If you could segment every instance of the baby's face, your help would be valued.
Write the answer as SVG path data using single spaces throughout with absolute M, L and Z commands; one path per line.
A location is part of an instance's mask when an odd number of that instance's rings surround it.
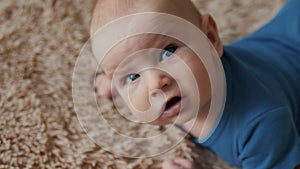
M 184 41 L 187 41 L 200 50 L 201 44 L 201 42 L 205 43 L 201 49 L 206 51 L 211 49 L 203 49 L 210 41 L 221 57 L 222 53 L 222 46 L 218 36 L 216 25 L 212 18 L 208 15 L 202 16 L 189 0 L 171 0 L 149 1 L 142 0 L 138 1 L 134 0 L 131 7 L 126 6 L 131 3 L 122 4 L 126 7 L 119 5 L 117 9 L 125 9 L 114 11 L 114 9 L 106 11 L 107 13 L 120 12 L 119 16 L 111 13 L 112 17 L 104 18 L 99 14 L 94 16 L 95 20 L 99 19 L 100 25 L 107 23 L 119 17 L 137 13 L 141 14 L 145 12 L 161 12 L 177 16 L 184 19 L 201 30 L 208 39 L 202 38 L 200 43 L 195 43 L 193 38 L 197 39 L 201 38 L 196 34 L 190 35 L 190 31 L 186 29 L 181 29 L 185 23 L 172 20 L 161 15 L 155 15 L 155 17 L 146 19 L 138 15 L 128 22 L 122 22 L 122 24 L 112 28 L 112 34 L 120 35 L 113 31 L 125 30 L 124 34 L 136 31 L 146 28 L 144 32 L 150 28 L 156 30 L 157 34 L 139 34 L 122 41 L 113 47 L 105 56 L 100 63 L 107 76 L 112 79 L 113 84 L 135 117 L 140 121 L 152 124 L 161 125 L 173 123 L 183 124 L 195 118 L 199 112 L 207 112 L 210 106 L 211 92 L 211 86 L 208 74 L 202 62 L 196 54 L 186 44 L 167 35 L 171 32 L 175 32 L 186 37 Z M 107 41 L 114 41 L 110 34 L 104 33 L 108 37 L 104 38 L 100 36 L 93 38 L 92 48 L 96 57 L 102 57 L 101 50 L 111 45 Z M 98 24 L 92 24 L 96 29 Z M 202 57 L 209 57 L 204 54 Z M 126 1 L 117 1 L 121 3 Z
M 127 105 L 131 110 L 133 114 L 139 121 L 157 125 L 163 125 L 173 123 L 183 124 L 191 120 L 196 117 L 199 111 L 207 111 L 210 103 L 211 93 L 209 78 L 206 70 L 203 64 L 199 58 L 189 47 L 177 40 L 167 36 L 151 34 L 145 34 L 129 38 L 121 42 L 112 48 L 102 61 L 101 65 L 108 77 L 112 79 L 113 84 Z M 201 102 L 196 98 L 200 96 Z

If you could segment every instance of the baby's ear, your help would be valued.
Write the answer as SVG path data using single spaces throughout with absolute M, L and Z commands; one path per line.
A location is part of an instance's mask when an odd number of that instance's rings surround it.
M 207 37 L 213 45 L 221 58 L 222 54 L 223 56 L 223 48 L 221 40 L 219 36 L 219 34 L 218 30 L 217 25 L 212 16 L 208 14 L 204 14 L 206 15 L 202 15 L 200 29 L 205 33 Z
M 112 99 L 112 85 L 111 80 L 108 76 L 103 73 L 98 73 L 100 74 L 97 74 L 94 80 L 93 86 L 95 91 L 95 94 L 100 97 L 104 97 L 110 99 Z

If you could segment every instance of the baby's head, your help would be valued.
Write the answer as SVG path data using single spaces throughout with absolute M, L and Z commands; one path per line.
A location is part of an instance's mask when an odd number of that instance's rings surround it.
M 101 61 L 100 65 L 108 78 L 112 79 L 112 82 L 120 95 L 136 117 L 141 121 L 157 125 L 162 125 L 177 122 L 175 123 L 183 124 L 188 122 L 197 116 L 198 112 L 208 112 L 211 98 L 211 86 L 208 74 L 203 63 L 195 53 L 188 45 L 175 38 L 162 34 L 145 33 L 133 36 L 119 42 L 113 46 Z M 190 0 L 97 0 L 92 13 L 91 26 L 90 32 L 93 36 L 99 28 L 121 17 L 136 14 L 141 14 L 147 12 L 152 12 L 170 14 L 181 18 L 191 23 L 202 31 L 207 38 L 203 41 L 210 41 L 216 50 L 219 56 L 222 56 L 222 46 L 215 23 L 211 16 L 207 15 L 201 15 L 194 5 Z M 102 55 L 94 49 L 100 49 L 102 45 L 98 43 L 97 38 L 102 38 L 95 36 L 92 40 L 92 48 L 95 56 Z M 116 28 L 128 30 L 132 28 L 123 27 Z M 195 107 L 198 103 L 199 107 L 195 112 Z M 200 96 L 201 103 L 199 103 L 199 98 L 194 96 Z M 161 32 L 168 32 L 168 30 L 164 30 Z M 176 118 L 180 115 L 180 119 Z M 171 29 L 178 29 L 174 27 Z

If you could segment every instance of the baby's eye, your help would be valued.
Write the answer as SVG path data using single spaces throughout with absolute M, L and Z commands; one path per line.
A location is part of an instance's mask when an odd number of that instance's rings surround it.
M 174 53 L 175 53 L 175 52 L 178 47 L 174 45 L 168 45 L 168 46 L 164 48 L 161 54 L 161 60 L 163 60 L 169 57 Z
M 126 84 L 129 83 L 133 82 L 134 81 L 140 77 L 140 75 L 138 74 L 129 74 L 126 78 L 125 80 Z

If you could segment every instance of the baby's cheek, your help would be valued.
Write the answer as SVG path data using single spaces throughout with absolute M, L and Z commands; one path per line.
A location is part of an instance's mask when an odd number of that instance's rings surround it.
M 131 105 L 128 105 L 132 107 L 130 108 L 136 111 L 135 112 L 139 113 L 140 112 L 144 112 L 150 109 L 151 105 L 149 101 L 149 99 L 147 95 L 142 93 L 131 93 L 133 94 L 128 94 L 129 98 L 128 103 Z

